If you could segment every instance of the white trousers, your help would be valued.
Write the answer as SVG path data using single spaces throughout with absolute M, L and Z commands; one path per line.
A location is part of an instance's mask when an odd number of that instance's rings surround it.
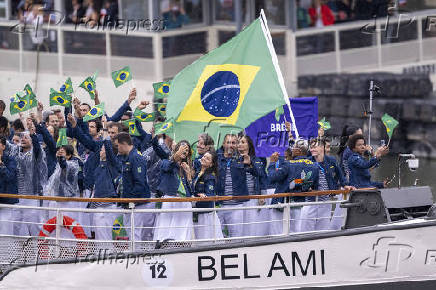
M 157 217 L 155 230 L 153 240 L 158 240 L 162 241 L 166 239 L 171 239 L 179 241 L 189 240 L 192 239 L 193 220 L 192 212 L 170 212 L 166 213 L 159 213 Z M 162 202 L 162 210 L 169 209 L 192 209 L 192 204 L 189 202 Z M 165 195 L 164 198 L 176 198 L 173 196 L 169 196 Z
M 341 208 L 339 203 L 336 203 L 335 205 L 335 209 L 333 215 L 331 219 L 330 225 L 330 229 L 333 230 L 339 230 L 344 225 L 346 210 L 345 208 Z M 340 201 L 344 199 L 344 197 L 341 193 L 341 195 L 336 195 L 338 199 L 338 201 Z
M 0 234 L 3 235 L 13 235 L 14 233 L 14 223 L 11 221 L 15 221 L 17 217 L 17 213 L 16 209 L 8 208 L 0 208 Z
M 303 232 L 322 230 L 328 230 L 330 225 L 331 209 L 331 204 L 323 204 L 317 205 L 304 206 L 301 211 L 300 224 L 300 231 Z
M 223 235 L 220 221 L 216 212 L 209 212 L 207 213 L 198 213 L 198 220 L 197 224 L 195 228 L 195 235 L 196 239 L 222 239 Z
M 218 214 L 221 224 L 223 228 L 227 226 L 229 237 L 239 237 L 243 236 L 243 226 L 242 224 L 244 220 L 244 211 L 242 210 L 228 210 L 224 211 L 219 211 Z M 241 204 L 231 205 L 223 205 L 223 208 L 241 208 L 245 205 Z
M 93 226 L 94 226 L 93 230 L 95 233 L 95 239 L 98 240 L 112 240 L 112 230 L 115 219 L 119 216 L 119 213 L 106 213 L 108 212 L 103 213 L 97 212 L 99 213 L 94 213 L 93 218 Z M 98 208 L 100 209 L 117 209 L 117 206 L 115 204 L 111 204 L 111 205 L 103 207 Z
M 14 234 L 22 236 L 38 236 L 40 228 L 41 217 L 42 213 L 40 210 L 32 209 L 19 209 L 16 216 L 19 223 L 14 223 Z M 39 207 L 39 200 L 20 199 L 17 205 L 24 206 L 28 206 Z
M 302 207 L 291 207 L 290 210 L 290 233 L 296 233 L 301 231 L 301 223 L 302 211 Z
M 153 236 L 154 229 L 155 223 L 155 213 L 135 213 L 134 216 L 135 227 L 135 231 L 134 235 L 135 241 L 144 241 L 151 240 Z M 130 229 L 131 221 L 131 217 L 130 219 L 131 214 L 124 214 L 124 224 L 129 237 L 131 237 L 131 227 Z M 146 203 L 135 206 L 135 209 L 155 209 L 155 203 Z
M 271 235 L 279 235 L 283 233 L 283 211 L 282 211 L 275 209 L 269 209 L 270 223 L 268 234 Z

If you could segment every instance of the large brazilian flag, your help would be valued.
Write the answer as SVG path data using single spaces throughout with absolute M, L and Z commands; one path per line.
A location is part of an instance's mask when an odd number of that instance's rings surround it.
M 167 119 L 174 119 L 174 130 L 176 142 L 184 138 L 192 143 L 196 141 L 199 133 L 206 132 L 213 137 L 216 143 L 221 143 L 225 134 L 230 132 L 237 133 L 247 127 L 254 121 L 286 103 L 290 106 L 284 83 L 265 18 L 262 10 L 261 16 L 236 36 L 226 43 L 205 55 L 178 73 L 171 82 L 171 88 L 167 106 Z

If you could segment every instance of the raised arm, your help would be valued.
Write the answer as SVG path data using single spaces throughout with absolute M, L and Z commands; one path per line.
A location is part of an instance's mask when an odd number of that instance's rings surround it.
M 107 116 L 107 121 L 117 122 L 120 121 L 125 112 L 129 110 L 131 111 L 132 110 L 130 106 L 131 103 L 135 100 L 137 95 L 136 90 L 136 88 L 134 88 L 130 91 L 128 99 L 127 99 L 122 105 L 115 113 L 112 117 Z
M 99 151 L 101 147 L 101 143 L 98 141 L 93 140 L 89 135 L 84 133 L 78 125 L 74 117 L 70 114 L 69 114 L 67 118 L 70 123 L 71 123 L 72 131 L 73 136 L 89 150 L 93 151 L 94 152 Z

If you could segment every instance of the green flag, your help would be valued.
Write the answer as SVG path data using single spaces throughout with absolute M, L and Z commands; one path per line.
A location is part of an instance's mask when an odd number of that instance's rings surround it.
M 120 70 L 112 72 L 112 77 L 115 87 L 117 88 L 127 82 L 131 80 L 132 80 L 132 76 L 129 65 Z
M 180 177 L 179 178 L 179 186 L 177 191 L 180 197 L 186 197 L 186 190 L 184 185 Z
M 156 117 L 156 113 L 155 112 L 149 113 L 142 112 L 142 111 L 137 108 L 136 108 L 133 115 L 134 115 L 134 118 L 141 122 L 152 122 L 154 121 Z
M 127 235 L 126 228 L 125 230 L 123 220 L 123 216 L 121 213 L 121 215 L 117 217 L 114 221 L 112 231 L 112 236 L 113 240 L 115 240 L 119 237 L 126 237 Z
M 167 122 L 160 123 L 156 123 L 154 129 L 155 127 L 155 135 L 164 134 L 174 133 L 174 123 L 172 119 L 170 120 L 165 121 Z
M 72 96 L 71 95 L 67 95 L 65 92 L 58 92 L 53 89 L 50 89 L 50 106 L 58 105 L 60 106 L 67 107 L 71 107 Z
M 176 141 L 185 139 L 192 144 L 197 140 L 199 132 L 207 132 L 218 143 L 223 142 L 217 139 L 227 133 L 241 131 L 255 121 L 288 102 L 288 97 L 284 85 L 284 80 L 281 73 L 263 12 L 260 17 L 254 21 L 236 36 L 224 44 L 203 56 L 177 74 L 171 82 L 171 90 L 168 98 L 167 119 L 173 118 Z
M 59 92 L 65 93 L 66 95 L 70 95 L 74 92 L 71 79 L 70 77 L 63 83 L 64 84 L 60 87 Z
M 18 92 L 11 98 L 10 109 L 10 113 L 11 115 L 26 111 L 31 109 L 37 106 L 37 101 L 30 93 L 30 95 L 25 92 Z
M 154 98 L 156 99 L 160 99 L 167 98 L 169 94 L 171 81 L 164 81 L 166 82 L 153 83 L 154 93 Z
M 393 131 L 397 126 L 399 123 L 399 122 L 389 115 L 385 113 L 382 118 L 382 121 L 386 128 L 387 133 L 389 137 L 389 139 L 391 139 L 393 132 Z
M 136 123 L 135 119 L 131 119 L 129 120 L 123 121 L 123 124 L 129 128 L 129 134 L 133 136 L 140 136 L 140 134 L 136 125 Z
M 160 114 L 164 117 L 166 116 L 166 110 L 167 104 L 158 104 L 158 108 L 157 109 Z
M 322 129 L 326 130 L 325 131 L 331 128 L 331 126 L 330 122 L 326 121 L 324 116 L 319 122 L 318 120 L 318 123 Z
M 57 140 L 56 147 L 60 147 L 66 145 L 68 145 L 68 141 L 66 133 L 66 128 L 60 128 L 59 131 L 59 135 Z
M 28 84 L 26 84 L 24 88 L 25 95 L 29 97 L 29 109 L 36 107 L 37 107 L 38 100 L 37 102 L 36 97 L 36 96 L 33 91 L 30 85 Z
M 97 71 L 93 76 L 87 77 L 80 85 L 80 87 L 86 90 L 89 94 L 92 100 L 93 99 L 94 101 L 95 95 L 96 85 Z
M 280 116 L 284 114 L 284 110 L 283 106 L 280 106 L 276 108 L 275 113 L 275 118 L 278 123 L 280 119 Z
M 83 121 L 86 122 L 97 118 L 103 116 L 105 112 L 104 107 L 104 103 L 100 103 L 102 104 L 96 105 L 90 109 L 90 111 L 83 117 Z

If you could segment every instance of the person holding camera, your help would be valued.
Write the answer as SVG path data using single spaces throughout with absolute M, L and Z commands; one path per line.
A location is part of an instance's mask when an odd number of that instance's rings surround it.
M 372 156 L 369 160 L 365 159 L 364 155 L 366 151 L 372 152 L 372 148 L 365 143 L 364 135 L 357 134 L 352 136 L 349 140 L 348 144 L 349 148 L 353 151 L 353 154 L 349 157 L 348 161 L 348 165 L 350 172 L 350 185 L 359 188 L 365 188 L 372 187 L 383 188 L 387 186 L 387 181 L 381 182 L 377 182 L 371 181 L 371 175 L 369 169 L 373 167 L 378 165 L 382 157 L 389 152 L 389 148 L 386 146 L 381 146 L 374 152 Z

